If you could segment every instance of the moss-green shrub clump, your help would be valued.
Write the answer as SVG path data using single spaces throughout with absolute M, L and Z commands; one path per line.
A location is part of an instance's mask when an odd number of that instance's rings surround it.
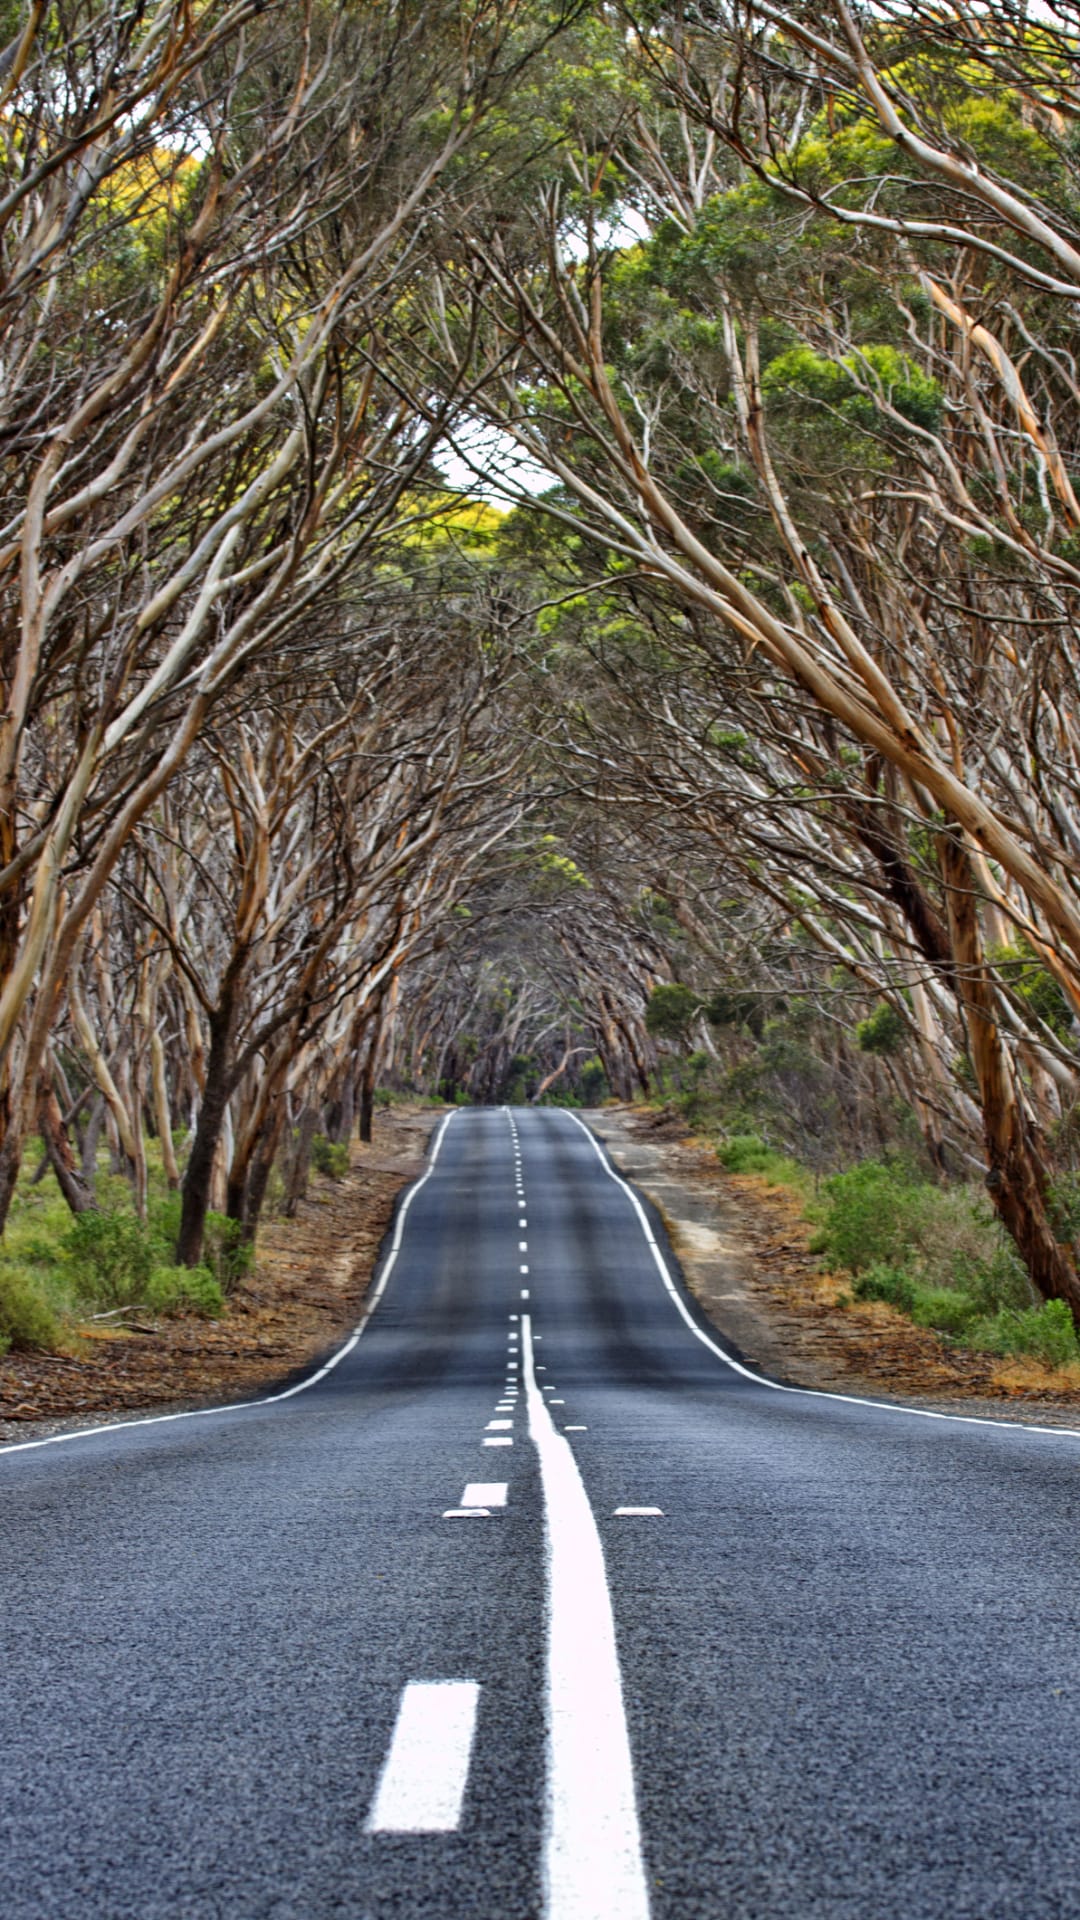
M 14 1262 L 3 1260 L 0 1264 L 0 1355 L 10 1349 L 52 1351 L 60 1341 L 60 1321 L 44 1294 L 37 1276 Z
M 334 1143 L 321 1134 L 315 1134 L 312 1144 L 311 1155 L 312 1164 L 319 1173 L 335 1179 L 342 1179 L 349 1171 L 349 1148 L 347 1143 Z

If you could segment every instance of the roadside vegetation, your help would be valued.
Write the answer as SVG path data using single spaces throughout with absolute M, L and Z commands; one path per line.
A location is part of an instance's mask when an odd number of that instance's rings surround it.
M 1052 1346 L 1080 1316 L 1080 783 L 1076 635 L 1080 628 L 1080 400 L 1074 343 L 1080 288 L 1080 46 L 1073 11 L 890 3 L 802 12 L 759 1 L 639 10 L 564 0 L 400 0 L 393 8 L 284 0 L 65 7 L 0 7 L 0 355 L 5 517 L 0 534 L 0 1340 L 48 1342 L 78 1314 L 221 1310 L 268 1208 L 293 1209 L 313 1166 L 334 1179 L 386 1095 L 471 1103 L 669 1099 L 738 1161 L 803 1193 L 851 1297 L 909 1314 L 947 1339 Z M 859 1241 L 860 1180 L 889 1230 Z

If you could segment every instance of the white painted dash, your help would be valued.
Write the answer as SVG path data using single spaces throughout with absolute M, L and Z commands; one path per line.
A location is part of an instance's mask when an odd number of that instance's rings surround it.
M 662 1511 L 659 1507 L 639 1506 L 623 1506 L 614 1510 L 615 1516 L 621 1516 L 664 1517 Z
M 489 1507 L 505 1507 L 507 1501 L 508 1483 L 477 1482 L 467 1484 L 460 1503 L 463 1508 L 484 1506 Z
M 470 1765 L 480 1688 L 474 1681 L 411 1682 L 403 1689 L 393 1734 L 368 1817 L 367 1828 L 370 1833 L 455 1831 L 459 1825 Z
M 482 1444 L 486 1447 L 509 1447 L 513 1445 L 513 1440 L 509 1437 L 484 1437 Z
M 487 1430 L 510 1430 L 513 1426 L 513 1420 L 508 1418 L 504 1419 L 491 1419 L 486 1424 Z

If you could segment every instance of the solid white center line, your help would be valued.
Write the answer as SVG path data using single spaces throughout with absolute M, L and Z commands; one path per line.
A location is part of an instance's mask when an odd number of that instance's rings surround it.
M 371 1833 L 454 1831 L 459 1825 L 470 1764 L 480 1687 L 473 1681 L 412 1682 L 403 1689 L 393 1735 L 368 1817 L 367 1828 Z
M 648 1920 L 649 1906 L 613 1617 L 600 1536 L 570 1444 L 556 1429 L 534 1378 L 531 1321 L 523 1319 L 526 1391 L 530 1434 L 538 1453 L 545 1507 L 548 1588 L 547 1659 L 548 1710 L 547 1811 L 545 1842 L 545 1920 Z

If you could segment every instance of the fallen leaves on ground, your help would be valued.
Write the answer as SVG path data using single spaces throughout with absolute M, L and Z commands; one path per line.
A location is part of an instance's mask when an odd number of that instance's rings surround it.
M 259 1235 L 257 1269 L 235 1292 L 223 1319 L 165 1318 L 148 1325 L 144 1310 L 137 1310 L 138 1325 L 85 1326 L 63 1354 L 10 1353 L 0 1359 L 0 1440 L 27 1437 L 25 1424 L 204 1402 L 257 1393 L 315 1359 L 355 1322 L 399 1191 L 421 1173 L 427 1137 L 438 1114 L 424 1110 L 394 1109 L 377 1115 L 372 1147 L 354 1146 L 350 1171 L 340 1182 L 316 1177 L 294 1220 L 271 1218 Z

